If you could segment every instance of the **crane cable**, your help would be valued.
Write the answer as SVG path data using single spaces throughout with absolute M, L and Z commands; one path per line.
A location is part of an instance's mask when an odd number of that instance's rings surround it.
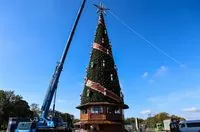
M 174 57 L 173 57 L 160 48 L 150 41 L 143 36 L 135 30 L 130 26 L 127 24 L 122 20 L 115 14 L 110 10 L 108 10 L 109 13 L 122 24 L 127 28 L 134 34 L 143 40 L 147 43 L 152 47 L 157 50 L 157 51 L 161 53 L 176 63 L 181 67 L 184 67 L 184 64 L 180 61 Z

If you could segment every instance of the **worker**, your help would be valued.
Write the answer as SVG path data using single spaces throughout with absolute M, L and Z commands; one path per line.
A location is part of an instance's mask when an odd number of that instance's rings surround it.
M 172 119 L 170 125 L 170 131 L 173 132 L 179 132 L 179 121 L 175 119 Z
M 33 125 L 31 126 L 34 128 L 36 128 L 36 121 L 35 118 L 32 122 Z

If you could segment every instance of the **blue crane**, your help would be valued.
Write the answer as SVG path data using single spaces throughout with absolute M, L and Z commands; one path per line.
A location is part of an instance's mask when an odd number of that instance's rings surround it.
M 32 129 L 32 123 L 28 122 L 20 122 L 18 125 L 18 129 L 17 127 L 16 132 L 25 132 L 22 130 L 25 130 L 27 132 L 33 132 L 37 130 L 37 129 L 45 129 L 46 131 L 50 131 L 50 128 L 54 128 L 60 125 L 58 120 L 50 119 L 48 117 L 49 110 L 54 96 L 57 89 L 60 76 L 63 69 L 63 66 L 69 49 L 75 32 L 77 26 L 81 15 L 85 4 L 87 0 L 83 0 L 78 12 L 78 13 L 73 26 L 67 42 L 60 60 L 57 65 L 53 74 L 52 79 L 48 88 L 43 104 L 41 108 L 42 112 L 42 114 L 38 120 L 38 121 L 35 122 L 35 129 Z M 54 104 L 53 108 L 54 109 L 55 108 L 55 104 Z M 24 127 L 22 126 L 26 126 L 26 130 Z M 23 129 L 20 130 L 21 126 Z M 41 130 L 43 131 L 45 130 Z

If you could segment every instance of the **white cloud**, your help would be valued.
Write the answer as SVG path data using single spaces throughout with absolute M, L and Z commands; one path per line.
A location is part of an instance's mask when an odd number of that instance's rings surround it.
M 155 82 L 156 77 L 161 76 L 165 76 L 168 72 L 169 68 L 165 66 L 162 66 L 156 70 L 155 73 L 154 72 L 152 76 L 150 76 L 148 72 L 144 72 L 142 75 L 142 79 L 143 77 L 144 79 L 148 77 L 149 77 L 148 83 L 151 84 Z
M 186 68 L 188 67 L 184 64 L 182 64 L 181 63 L 180 68 Z
M 156 82 L 152 79 L 151 79 L 147 81 L 149 82 L 148 83 L 152 84 L 152 83 Z
M 142 110 L 140 113 L 144 115 L 147 115 L 152 113 L 151 110 Z
M 153 103 L 160 103 L 158 102 L 165 103 L 173 103 L 177 104 L 178 101 L 185 101 L 187 100 L 188 101 L 200 99 L 200 88 L 198 89 L 188 89 L 180 91 L 169 93 L 168 95 L 160 96 L 154 96 L 148 99 L 148 101 L 152 102 Z
M 189 108 L 185 108 L 181 111 L 188 112 L 190 112 L 195 113 L 200 112 L 200 109 L 197 109 L 196 107 L 193 107 Z
M 144 78 L 146 78 L 149 74 L 150 73 L 146 72 L 141 76 Z
M 58 102 L 61 103 L 65 103 L 66 101 L 67 100 L 58 99 Z
M 164 66 L 162 66 L 158 69 L 157 70 L 155 74 L 155 76 L 162 76 L 166 75 L 166 74 L 168 71 L 168 67 Z
M 182 90 L 177 90 L 176 92 L 172 92 L 168 94 L 165 94 L 161 96 L 153 96 L 149 98 L 148 97 L 148 102 L 153 106 L 153 110 L 156 109 L 154 110 L 162 112 L 164 111 L 174 114 L 180 115 L 181 113 L 181 116 L 187 119 L 196 119 L 200 118 L 200 109 L 198 109 L 194 107 L 182 109 L 183 108 L 187 105 L 191 105 L 198 107 L 200 107 L 199 105 L 197 106 L 197 103 L 200 98 L 200 88 L 194 88 L 184 89 L 178 88 Z

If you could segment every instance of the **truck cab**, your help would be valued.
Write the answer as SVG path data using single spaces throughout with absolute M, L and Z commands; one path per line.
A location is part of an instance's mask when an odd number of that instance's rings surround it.
M 180 122 L 179 124 L 179 128 L 181 132 L 200 132 L 200 120 L 188 120 L 186 121 Z
M 34 122 L 20 122 L 18 125 L 17 130 L 16 128 L 15 132 L 36 132 L 36 123 Z

